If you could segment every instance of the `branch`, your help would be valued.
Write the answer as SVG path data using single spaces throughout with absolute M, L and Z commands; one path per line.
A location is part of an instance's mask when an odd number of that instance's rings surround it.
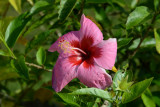
M 148 35 L 151 29 L 152 29 L 152 25 L 154 24 L 157 14 L 158 13 L 155 13 L 151 22 L 151 24 L 147 29 L 147 31 L 142 38 L 141 38 L 139 43 L 137 47 L 133 53 L 129 58 L 133 57 L 137 52 L 139 49 L 141 45 L 144 40 Z
M 44 70 L 49 72 L 53 72 L 52 71 L 51 69 L 47 69 L 42 66 L 37 65 L 32 63 L 25 62 L 26 65 L 37 68 L 38 69 Z

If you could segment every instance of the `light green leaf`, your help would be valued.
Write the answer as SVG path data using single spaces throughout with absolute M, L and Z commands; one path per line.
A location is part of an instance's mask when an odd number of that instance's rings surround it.
M 46 9 L 49 9 L 46 7 L 50 7 L 51 5 L 49 2 L 45 1 L 38 1 L 38 3 L 37 1 L 33 7 L 32 7 L 30 11 L 30 15 L 33 15 L 37 13 Z
M 25 59 L 24 56 L 20 56 L 17 60 L 12 60 L 11 63 L 12 66 L 21 77 L 25 79 L 29 79 L 29 76 L 28 69 L 25 63 Z
M 122 97 L 122 103 L 127 103 L 135 99 L 141 95 L 149 86 L 150 85 L 152 80 L 153 80 L 153 76 L 152 78 L 144 80 L 135 84 L 134 84 L 130 87 L 129 87 L 128 91 L 124 92 L 123 96 Z
M 136 7 L 136 9 L 132 12 L 130 13 L 128 19 L 127 20 L 126 27 L 127 29 L 131 29 L 133 27 L 137 25 L 145 19 L 150 13 L 148 12 L 148 8 L 144 6 L 138 6 L 140 7 Z
M 160 54 L 160 36 L 157 32 L 155 28 L 154 30 L 154 34 L 156 42 L 156 49 L 159 54 Z
M 69 16 L 74 8 L 77 1 L 78 0 L 61 0 L 60 5 L 60 7 L 58 19 L 62 22 Z
M 9 0 L 10 3 L 19 14 L 20 14 L 22 9 L 21 8 L 21 0 Z
M 81 106 L 77 103 L 76 102 L 77 98 L 76 100 L 76 96 L 70 94 L 64 93 L 57 93 L 58 96 L 65 102 L 71 105 L 73 105 L 79 107 Z
M 46 58 L 46 54 L 45 50 L 41 47 L 40 47 L 36 55 L 36 57 L 38 64 L 43 65 L 45 62 Z
M 84 89 L 80 89 L 72 92 L 71 94 L 78 95 L 88 95 L 95 96 L 101 98 L 105 100 L 107 100 L 111 102 L 112 102 L 112 98 L 109 92 L 99 89 L 95 88 L 82 88 Z
M 130 38 L 122 38 L 118 40 L 118 48 L 120 48 L 124 46 L 128 45 L 133 38 L 132 37 Z
M 6 31 L 5 34 L 5 40 L 9 47 L 13 47 L 21 32 L 27 23 L 30 19 L 32 17 L 28 16 L 28 13 L 23 13 L 25 14 L 22 14 L 12 21 L 10 22 L 9 26 L 8 26 Z
M 149 89 L 147 88 L 141 96 L 142 99 L 145 106 L 148 107 L 156 107 L 156 105 L 153 100 L 152 95 Z

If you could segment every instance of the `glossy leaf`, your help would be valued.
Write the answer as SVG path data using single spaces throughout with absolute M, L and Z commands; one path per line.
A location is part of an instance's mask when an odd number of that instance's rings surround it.
M 133 86 L 129 87 L 128 91 L 124 92 L 123 96 L 122 97 L 122 103 L 126 103 L 131 101 L 135 99 L 141 95 L 150 85 L 153 79 L 154 78 L 150 78 L 148 79 L 147 79 L 132 85 Z
M 154 30 L 154 34 L 156 42 L 156 49 L 159 54 L 160 54 L 160 36 L 157 32 L 155 28 Z
M 76 100 L 76 96 L 70 94 L 64 93 L 57 93 L 58 96 L 65 102 L 71 105 L 73 105 L 77 107 L 79 107 L 81 106 L 77 103 L 76 102 L 77 98 Z
M 21 77 L 25 79 L 29 79 L 29 76 L 28 69 L 25 63 L 25 59 L 24 56 L 20 56 L 17 60 L 12 60 L 11 63 L 12 66 Z
M 30 13 L 32 15 L 33 15 L 43 10 L 48 9 L 46 8 L 51 6 L 49 2 L 45 1 L 39 1 L 37 2 L 36 2 L 34 6 L 31 8 Z
M 32 17 L 28 16 L 27 17 L 28 13 L 23 13 L 25 14 L 22 14 L 12 21 L 10 22 L 9 26 L 8 26 L 6 31 L 5 34 L 5 40 L 9 47 L 13 47 L 21 32 L 27 23 L 30 19 Z
M 21 13 L 21 9 L 22 11 L 21 6 L 21 0 L 9 0 L 10 3 L 18 13 Z
M 146 89 L 142 95 L 141 96 L 142 99 L 145 106 L 148 107 L 156 107 L 156 105 L 153 100 L 152 95 L 152 94 L 149 89 Z
M 127 29 L 131 29 L 133 27 L 137 25 L 145 19 L 150 13 L 148 12 L 148 8 L 144 6 L 138 6 L 140 7 L 136 7 L 136 9 L 132 12 L 130 13 L 128 19 L 127 20 L 126 27 Z
M 43 65 L 45 63 L 46 57 L 46 53 L 44 49 L 45 48 L 40 47 L 36 55 L 36 57 L 38 64 Z
M 60 5 L 60 7 L 58 19 L 62 22 L 69 16 L 74 8 L 77 1 L 78 0 L 61 0 Z
M 99 89 L 95 88 L 82 88 L 84 89 L 80 89 L 72 92 L 71 94 L 78 95 L 88 95 L 95 96 L 101 98 L 105 100 L 107 100 L 111 102 L 112 102 L 112 98 L 109 92 Z
M 124 46 L 128 45 L 133 38 L 132 37 L 130 38 L 122 38 L 118 40 L 118 48 L 120 48 Z

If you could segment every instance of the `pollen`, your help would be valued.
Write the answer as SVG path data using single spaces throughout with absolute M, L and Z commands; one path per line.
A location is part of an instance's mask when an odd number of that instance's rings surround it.
M 70 43 L 62 37 L 62 38 L 59 39 L 59 45 L 58 45 L 64 52 L 65 53 L 71 53 L 72 49 L 72 47 Z

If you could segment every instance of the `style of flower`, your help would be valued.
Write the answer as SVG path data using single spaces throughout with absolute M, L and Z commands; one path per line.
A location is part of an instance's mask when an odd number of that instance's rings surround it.
M 115 61 L 117 53 L 117 42 L 115 38 L 111 38 L 107 40 L 103 40 L 103 35 L 99 28 L 89 19 L 84 16 L 86 15 L 82 15 L 80 23 L 81 23 L 81 27 L 79 31 L 72 31 L 66 34 L 61 37 L 54 43 L 52 45 L 49 50 L 51 52 L 57 51 L 59 52 L 59 56 L 57 61 L 53 69 L 52 78 L 52 85 L 53 89 L 57 92 L 61 91 L 72 79 L 77 78 L 84 84 L 89 87 L 94 87 L 102 89 L 104 89 L 112 84 L 112 80 L 111 76 L 107 73 L 106 73 L 105 69 L 111 70 L 115 63 Z

